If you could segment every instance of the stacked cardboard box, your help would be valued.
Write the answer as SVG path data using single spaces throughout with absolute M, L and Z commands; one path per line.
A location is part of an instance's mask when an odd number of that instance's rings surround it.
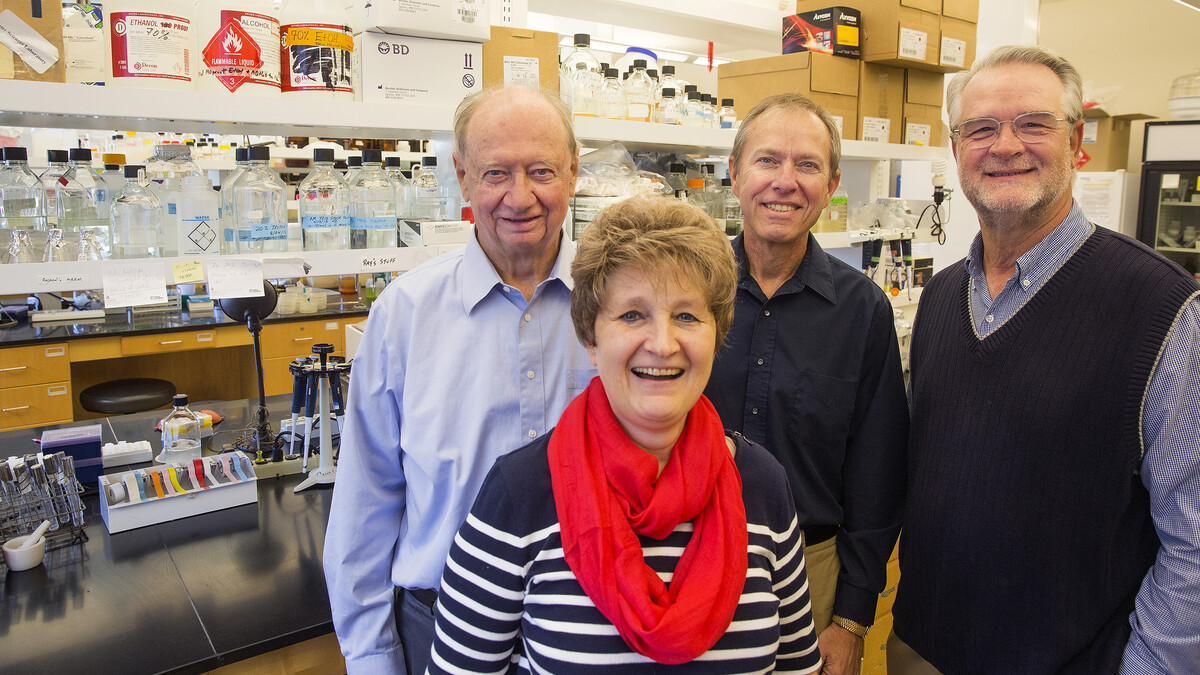
M 841 138 L 849 140 L 858 140 L 858 117 L 859 61 L 821 53 L 803 52 L 723 64 L 718 69 L 718 97 L 734 99 L 738 119 L 742 119 L 757 102 L 772 95 L 788 92 L 796 92 L 804 94 L 829 111 L 841 127 Z
M 941 112 L 943 101 L 945 76 L 940 73 L 908 68 L 905 73 L 905 94 L 903 111 L 904 123 L 902 142 L 911 145 L 940 146 L 943 140 Z
M 555 92 L 559 90 L 558 47 L 558 34 L 551 32 L 492 26 L 490 40 L 483 45 L 483 87 L 518 85 L 540 87 Z

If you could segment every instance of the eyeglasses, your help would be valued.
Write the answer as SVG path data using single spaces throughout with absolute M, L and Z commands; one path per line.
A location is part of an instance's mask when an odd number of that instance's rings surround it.
M 1046 112 L 1030 112 L 1018 116 L 1011 120 L 1002 121 L 992 118 L 975 118 L 964 121 L 952 133 L 958 135 L 962 143 L 974 145 L 991 145 L 998 137 L 1002 125 L 1006 123 L 1011 124 L 1014 135 L 1024 143 L 1037 143 L 1043 141 L 1056 130 L 1058 123 L 1068 120 L 1056 117 L 1054 113 Z

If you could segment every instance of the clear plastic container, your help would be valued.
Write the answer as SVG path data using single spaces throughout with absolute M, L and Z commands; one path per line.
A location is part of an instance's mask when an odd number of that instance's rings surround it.
M 1174 79 L 1170 88 L 1169 101 L 1169 108 L 1173 120 L 1193 120 L 1200 119 L 1200 68 L 1192 72 Z
M 233 193 L 232 186 L 245 170 L 248 160 L 248 148 L 236 148 L 234 152 L 235 160 L 235 168 L 221 181 L 220 198 L 220 252 L 224 254 L 237 253 L 233 224 Z
M 367 149 L 362 151 L 362 168 L 349 185 L 350 195 L 350 248 L 355 249 L 398 247 L 397 224 L 397 187 L 382 169 L 381 150 Z
M 177 201 L 179 255 L 192 255 L 215 254 L 220 253 L 220 195 L 213 191 L 211 181 L 205 176 L 189 176 L 182 178 L 182 188 Z
M 623 85 L 623 90 L 626 108 L 625 119 L 634 121 L 650 122 L 653 107 L 655 87 L 653 82 L 646 72 L 646 61 L 638 58 L 634 63 L 633 70 Z
M 344 250 L 349 248 L 350 218 L 349 212 L 350 196 L 349 187 L 339 172 L 334 169 L 334 150 L 326 148 L 320 148 L 313 151 L 313 170 L 298 186 L 298 213 L 303 234 L 303 250 Z
M 84 229 L 93 230 L 103 249 L 107 250 L 111 243 L 109 215 L 112 197 L 117 193 L 111 191 L 104 177 L 91 166 L 92 154 L 90 149 L 74 148 L 69 151 L 70 170 L 63 176 L 65 182 L 58 187 L 58 225 L 67 237 L 75 240 Z
M 413 199 L 412 218 L 419 221 L 443 221 L 448 219 L 448 201 L 443 193 L 441 181 L 438 175 L 437 166 L 437 157 L 425 155 L 422 159 L 421 172 L 415 175 L 412 184 Z
M 726 129 L 735 129 L 738 125 L 736 113 L 734 109 L 734 99 L 730 98 L 724 98 L 720 100 L 721 106 L 717 113 L 718 117 L 719 128 Z
M 389 157 L 385 159 L 384 170 L 397 186 L 398 196 L 397 213 L 399 218 L 408 218 L 412 217 L 413 188 L 412 183 L 401 168 L 401 160 L 397 157 Z
M 47 219 L 45 190 L 37 176 L 30 170 L 27 160 L 27 150 L 23 147 L 15 146 L 0 149 L 0 222 L 0 229 L 19 230 L 46 230 L 48 226 Z
M 233 192 L 233 232 L 237 252 L 254 254 L 282 252 L 287 250 L 288 227 L 287 214 L 287 187 L 276 172 L 270 168 L 270 152 L 268 147 L 256 146 L 248 149 L 248 160 L 244 171 L 230 187 Z
M 581 33 L 574 35 L 574 48 L 561 63 L 560 70 L 561 89 L 571 98 L 568 102 L 575 116 L 599 117 L 600 111 L 599 94 L 603 86 L 603 74 L 598 60 L 590 49 L 590 35 Z M 565 87 L 570 84 L 569 92 Z
M 625 105 L 624 90 L 618 77 L 618 72 L 616 68 L 608 68 L 605 73 L 605 80 L 600 95 L 601 113 L 603 117 L 611 119 L 624 119 L 625 111 Z
M 45 205 L 47 218 L 50 226 L 57 226 L 58 219 L 57 208 L 57 196 L 58 190 L 62 185 L 59 180 L 68 173 L 70 169 L 68 152 L 64 150 L 47 150 L 47 166 L 38 177 L 42 184 L 45 194 Z
M 163 450 L 156 458 L 157 462 L 165 464 L 185 463 L 193 459 L 200 459 L 202 454 L 201 420 L 198 415 L 188 408 L 188 396 L 184 394 L 176 394 L 173 399 L 174 410 L 161 422 Z
M 681 107 L 680 122 L 682 126 L 697 127 L 704 127 L 704 122 L 702 104 L 702 95 L 697 91 L 692 91 L 687 93 L 687 102 Z
M 130 259 L 162 256 L 163 239 L 162 224 L 162 207 L 157 195 L 149 186 L 144 167 L 140 165 L 125 165 L 124 170 L 126 184 L 113 200 L 110 209 L 110 219 L 112 235 L 111 257 L 117 259 Z

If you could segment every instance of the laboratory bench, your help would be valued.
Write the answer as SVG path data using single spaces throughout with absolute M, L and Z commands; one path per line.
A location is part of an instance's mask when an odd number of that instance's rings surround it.
M 193 400 L 250 398 L 257 394 L 251 335 L 245 325 L 232 321 L 217 309 L 201 313 L 178 312 L 135 315 L 127 311 L 75 323 L 24 323 L 0 329 L 0 431 L 102 417 L 81 408 L 78 393 L 94 384 L 121 378 L 148 377 L 168 380 Z M 368 309 L 354 297 L 332 294 L 325 309 L 313 314 L 272 315 L 265 320 L 260 338 L 264 369 L 264 383 L 268 395 L 291 392 L 292 376 L 286 367 L 295 357 L 310 354 L 313 343 L 332 343 L 336 354 L 345 354 L 345 326 L 365 320 Z
M 0 673 L 201 673 L 332 633 L 333 627 L 321 559 L 333 485 L 313 487 L 297 495 L 292 490 L 304 476 L 295 475 L 257 480 L 258 502 L 109 535 L 102 519 L 94 482 L 85 496 L 86 539 L 47 552 L 43 565 L 24 572 L 6 572 L 0 580 Z M 103 441 L 151 439 L 161 411 L 101 419 Z M 251 421 L 258 402 L 248 401 L 206 401 L 194 406 L 215 410 L 226 418 L 216 429 L 216 439 L 241 432 Z M 0 456 L 36 452 L 37 429 L 0 433 Z M 290 410 L 290 396 L 274 396 L 267 401 L 274 429 Z M 146 464 L 107 469 L 104 473 L 120 473 Z

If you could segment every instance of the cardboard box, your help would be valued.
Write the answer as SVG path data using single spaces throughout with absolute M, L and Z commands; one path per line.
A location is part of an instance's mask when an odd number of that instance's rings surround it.
M 881 62 L 890 65 L 924 67 L 935 70 L 941 68 L 938 64 L 940 39 L 940 2 L 934 9 L 924 9 L 932 6 L 931 0 L 855 0 L 854 6 L 862 13 L 862 59 L 871 62 Z M 821 9 L 829 0 L 797 0 L 797 13 Z
M 482 88 L 482 46 L 478 43 L 420 38 L 365 32 L 355 36 L 355 99 L 370 102 L 398 103 L 454 108 L 466 96 Z
M 558 34 L 551 32 L 491 26 L 491 40 L 482 45 L 483 87 L 514 85 L 539 86 L 554 92 L 559 92 L 558 45 Z
M 931 106 L 941 107 L 943 103 L 945 84 L 945 77 L 943 73 L 913 69 L 905 69 L 904 101 L 910 103 Z
M 903 108 L 905 100 L 905 70 L 898 67 L 879 64 L 862 62 L 860 66 L 858 106 L 858 140 L 891 143 L 900 143 L 902 139 Z
M 357 3 L 358 25 L 364 31 L 419 37 L 477 42 L 486 42 L 490 37 L 491 10 L 487 0 L 371 0 Z
M 1132 120 L 1153 119 L 1151 115 L 1136 113 L 1112 116 L 1101 108 L 1084 109 L 1084 124 L 1082 149 L 1087 159 L 1086 163 L 1079 167 L 1079 171 L 1107 171 L 1124 170 L 1128 168 L 1128 150 L 1131 124 Z
M 718 67 L 718 98 L 733 98 L 738 119 L 742 119 L 756 103 L 772 95 L 787 92 L 803 93 L 830 112 L 841 126 L 843 140 L 857 140 L 857 124 L 858 62 L 825 54 L 804 52 L 724 64 Z
M 858 59 L 861 55 L 861 42 L 860 38 L 861 16 L 859 11 L 850 7 L 833 6 L 814 11 L 782 17 L 782 54 L 788 54 L 809 51 Z
M 978 23 L 979 6 L 979 0 L 942 0 L 941 14 L 945 17 L 949 17 L 973 23 Z
M 904 127 L 902 135 L 903 143 L 910 145 L 921 145 L 931 147 L 938 147 L 942 145 L 943 127 L 941 116 L 941 107 L 916 104 L 905 102 L 904 107 Z
M 943 16 L 940 25 L 941 34 L 938 65 L 948 72 L 952 72 L 969 68 L 974 62 L 976 51 L 976 24 L 962 20 Z
M 64 83 L 65 67 L 63 36 L 63 16 L 61 3 L 35 0 L 0 0 L 0 78 L 45 82 Z

